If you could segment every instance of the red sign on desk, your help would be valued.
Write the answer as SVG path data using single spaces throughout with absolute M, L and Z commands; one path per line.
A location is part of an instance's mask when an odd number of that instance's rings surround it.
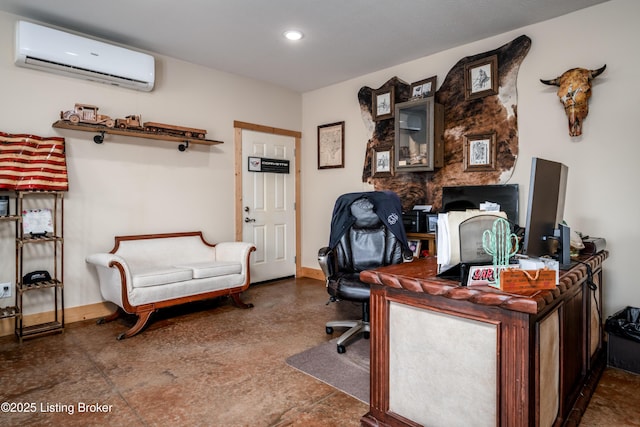
M 515 268 L 507 268 L 501 269 L 499 280 L 495 268 L 490 265 L 482 266 L 470 266 L 467 282 L 467 287 L 478 286 L 490 286 L 507 292 L 516 291 L 554 289 L 556 286 L 556 271 L 550 269 L 526 270 Z
M 496 273 L 494 267 L 490 265 L 484 265 L 482 266 L 469 266 L 469 273 L 467 281 L 467 286 L 496 286 Z

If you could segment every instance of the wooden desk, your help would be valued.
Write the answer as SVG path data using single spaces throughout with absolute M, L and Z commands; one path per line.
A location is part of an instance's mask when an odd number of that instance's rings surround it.
M 605 366 L 602 324 L 599 311 L 602 306 L 602 263 L 609 256 L 606 251 L 581 261 L 586 262 L 561 273 L 560 283 L 554 290 L 540 291 L 530 297 L 505 293 L 489 287 L 463 288 L 455 282 L 436 278 L 436 261 L 431 257 L 360 273 L 361 279 L 371 284 L 371 377 L 370 410 L 361 420 L 362 426 L 456 426 L 538 426 L 577 425 Z M 589 288 L 587 264 L 592 271 L 596 290 Z

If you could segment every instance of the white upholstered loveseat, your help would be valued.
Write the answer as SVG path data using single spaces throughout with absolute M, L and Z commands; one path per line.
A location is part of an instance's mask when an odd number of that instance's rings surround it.
M 114 248 L 108 253 L 99 253 L 88 256 L 85 260 L 96 267 L 102 295 L 104 299 L 118 305 L 118 310 L 98 323 L 114 320 L 123 312 L 138 315 L 137 323 L 128 330 L 119 335 L 118 339 L 130 337 L 141 331 L 148 321 L 152 313 L 162 308 L 184 303 L 226 295 L 230 295 L 238 307 L 251 308 L 252 304 L 244 304 L 240 299 L 240 295 L 250 285 L 249 258 L 255 247 L 249 242 L 222 242 L 215 244 L 208 243 L 200 232 L 187 232 L 149 235 L 116 236 Z

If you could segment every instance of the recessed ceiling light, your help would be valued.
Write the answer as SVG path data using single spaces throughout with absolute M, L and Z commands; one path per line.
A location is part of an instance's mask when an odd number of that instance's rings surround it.
M 295 41 L 299 40 L 303 38 L 303 33 L 297 30 L 288 30 L 283 33 L 284 37 L 288 39 L 288 40 Z

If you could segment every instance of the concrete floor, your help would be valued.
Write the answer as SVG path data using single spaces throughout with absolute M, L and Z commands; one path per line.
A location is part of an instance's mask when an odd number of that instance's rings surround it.
M 119 426 L 126 425 L 161 426 L 358 426 L 360 417 L 368 411 L 367 405 L 286 365 L 285 358 L 330 339 L 325 333 L 324 323 L 329 320 L 358 317 L 359 307 L 347 303 L 324 305 L 328 297 L 322 282 L 310 279 L 291 279 L 251 287 L 242 298 L 256 306 L 246 311 L 235 307 L 225 298 L 161 311 L 154 316 L 148 328 L 137 336 L 119 342 L 114 338 L 128 327 L 121 320 L 100 326 L 88 321 L 68 325 L 64 333 L 29 340 L 20 345 L 14 337 L 0 338 L 0 402 L 12 402 L 8 413 L 4 405 L 0 414 L 0 426 Z M 640 376 L 613 369 L 607 369 L 582 420 L 582 426 L 640 426 Z

